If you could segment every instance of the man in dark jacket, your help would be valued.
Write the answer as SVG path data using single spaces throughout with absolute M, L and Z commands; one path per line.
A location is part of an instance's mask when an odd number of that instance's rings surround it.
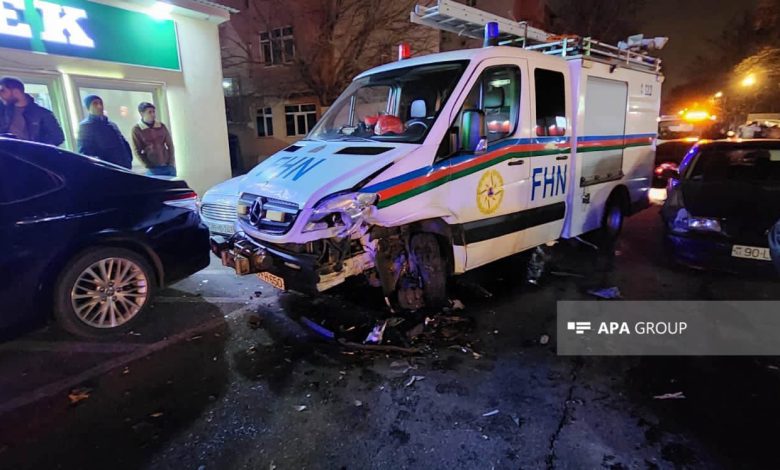
M 167 176 L 176 176 L 174 148 L 170 132 L 167 127 L 156 118 L 156 109 L 153 104 L 146 102 L 139 103 L 138 109 L 141 119 L 139 123 L 132 128 L 132 140 L 136 155 L 146 167 L 148 175 Z
M 0 98 L 4 104 L 0 118 L 0 134 L 10 134 L 21 140 L 33 141 L 58 146 L 64 142 L 64 134 L 54 114 L 49 110 L 35 103 L 33 97 L 25 93 L 25 86 L 20 80 L 10 77 L 2 77 L 0 81 Z
M 132 154 L 128 143 L 115 123 L 111 122 L 104 114 L 103 100 L 95 95 L 90 95 L 84 98 L 84 106 L 90 113 L 80 124 L 78 135 L 78 152 L 86 155 L 96 157 L 102 160 L 130 169 L 132 165 Z

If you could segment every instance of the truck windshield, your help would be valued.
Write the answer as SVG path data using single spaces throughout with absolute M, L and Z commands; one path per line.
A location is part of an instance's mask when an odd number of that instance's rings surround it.
M 413 66 L 370 75 L 354 81 L 335 102 L 309 135 L 309 139 L 330 140 L 368 140 L 386 142 L 418 143 L 424 139 L 439 113 L 446 103 L 467 65 L 467 61 L 459 61 Z

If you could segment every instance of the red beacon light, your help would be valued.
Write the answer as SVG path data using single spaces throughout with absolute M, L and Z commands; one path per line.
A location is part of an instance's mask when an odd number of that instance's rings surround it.
M 410 45 L 407 43 L 402 43 L 398 45 L 398 61 L 402 60 L 407 59 L 411 56 L 411 52 Z

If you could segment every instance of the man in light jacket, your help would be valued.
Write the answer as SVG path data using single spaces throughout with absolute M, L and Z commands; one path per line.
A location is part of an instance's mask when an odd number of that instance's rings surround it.
M 132 140 L 136 156 L 146 165 L 148 175 L 159 176 L 176 176 L 174 148 L 170 133 L 166 126 L 156 119 L 156 109 L 153 104 L 146 102 L 139 103 L 138 111 L 142 120 L 132 128 Z

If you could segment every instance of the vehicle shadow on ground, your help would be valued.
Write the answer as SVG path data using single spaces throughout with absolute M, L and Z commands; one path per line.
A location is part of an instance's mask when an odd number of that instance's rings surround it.
M 77 386 L 5 413 L 0 419 L 0 468 L 140 468 L 172 437 L 191 426 L 224 392 L 229 381 L 229 368 L 225 353 L 225 344 L 231 334 L 219 308 L 203 301 L 191 304 L 202 316 L 215 318 L 208 329 L 178 340 L 103 374 L 99 374 Z M 155 332 L 172 337 L 180 330 L 173 329 L 165 333 L 163 325 L 149 325 Z M 60 352 L 58 354 L 75 358 L 72 353 Z M 176 324 L 157 320 L 169 326 Z M 106 362 L 116 357 L 107 356 Z

